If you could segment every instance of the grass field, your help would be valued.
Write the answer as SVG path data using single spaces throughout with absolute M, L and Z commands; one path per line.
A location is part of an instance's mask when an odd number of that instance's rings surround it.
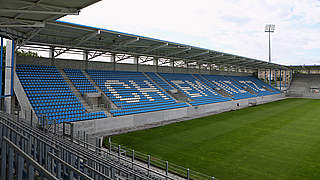
M 221 180 L 230 179 L 320 179 L 320 100 L 302 99 L 287 99 L 284 100 L 239 110 L 168 125 L 161 127 L 138 131 L 113 137 L 113 142 L 127 146 L 141 152 L 147 153 L 151 155 L 216 177 Z

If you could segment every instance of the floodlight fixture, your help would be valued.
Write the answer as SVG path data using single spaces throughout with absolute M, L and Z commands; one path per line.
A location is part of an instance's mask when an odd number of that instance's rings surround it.
M 275 30 L 275 25 L 273 24 L 267 24 L 265 27 L 265 33 L 266 31 L 269 35 L 269 63 L 271 63 L 271 38 L 270 35 L 271 37 L 271 32 L 274 32 Z
M 274 32 L 275 30 L 275 25 L 273 24 L 267 24 L 265 27 L 265 32 Z

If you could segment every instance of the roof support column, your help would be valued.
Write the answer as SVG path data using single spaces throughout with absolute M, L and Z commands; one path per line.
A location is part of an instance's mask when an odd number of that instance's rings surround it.
M 14 98 L 14 90 L 13 92 L 14 81 L 13 76 L 14 78 L 15 63 L 16 65 L 15 56 L 15 44 L 13 40 L 7 40 L 6 45 L 6 52 L 5 71 L 5 85 L 4 94 L 5 100 L 4 105 L 5 107 L 5 111 L 10 114 L 14 112 L 14 103 L 15 105 Z
M 156 68 L 156 72 L 158 72 L 158 65 L 159 61 L 157 60 L 160 60 L 156 57 L 154 57 L 153 60 L 153 64 Z
M 265 68 L 265 75 L 264 82 L 267 83 L 267 70 Z
M 276 89 L 278 87 L 277 80 L 278 73 L 276 69 L 274 70 L 274 74 L 273 78 L 274 76 L 273 80 L 274 78 L 274 82 Z
M 189 66 L 188 61 L 184 60 L 185 67 L 187 71 L 188 74 L 189 71 Z
M 85 62 L 84 61 L 85 65 L 85 70 L 89 69 L 88 68 L 88 52 L 89 51 L 85 50 L 83 52 L 83 59 Z
M 49 50 L 49 57 L 51 60 L 51 65 L 55 66 L 54 65 L 55 55 L 54 56 L 55 51 L 55 47 L 53 46 L 51 46 Z
M 134 64 L 136 64 L 136 71 L 139 72 L 139 56 L 134 56 Z
M 271 87 L 271 75 L 272 71 L 271 73 L 272 69 L 270 69 L 269 72 L 269 84 Z
M 111 62 L 113 67 L 113 71 L 117 70 L 116 69 L 116 62 L 115 58 L 116 60 L 115 55 L 113 52 L 111 55 Z
M 281 90 L 282 86 L 281 88 L 282 78 L 282 73 L 281 69 L 279 70 L 280 76 L 280 81 L 279 79 L 280 83 L 279 81 L 280 85 L 280 92 Z
M 172 69 L 172 73 L 174 73 L 174 60 L 171 59 L 170 62 L 170 66 Z
M 284 73 L 284 78 L 285 76 L 284 81 L 284 87 L 286 90 L 287 84 L 287 72 L 285 68 Z
M 3 61 L 4 45 L 4 41 L 3 43 L 4 38 L 2 37 L 0 37 L 1 42 L 1 46 L 0 49 L 1 47 L 0 56 L 0 86 L 1 84 L 0 89 L 0 95 L 2 98 L 2 89 L 3 91 L 2 84 L 2 75 Z M 2 106 L 2 104 L 1 102 L 0 106 Z M 3 109 L 2 107 L 0 108 Z

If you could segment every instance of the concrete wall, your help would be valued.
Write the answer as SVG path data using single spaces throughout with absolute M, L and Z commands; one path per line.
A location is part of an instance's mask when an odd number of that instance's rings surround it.
M 185 120 L 193 119 L 195 118 L 223 112 L 248 107 L 250 102 L 253 101 L 257 103 L 257 104 L 261 104 L 278 100 L 285 98 L 283 94 L 278 94 L 276 95 L 272 95 L 261 97 L 239 100 L 217 103 L 198 106 L 189 107 L 170 110 L 158 111 L 117 117 L 113 117 L 102 119 L 93 120 L 85 121 L 81 121 L 73 123 L 75 131 L 85 131 L 89 134 L 95 136 L 102 136 L 121 133 L 135 130 L 153 127 Z
M 108 70 L 127 71 L 135 71 L 144 72 L 157 72 L 168 73 L 180 73 L 203 74 L 208 74 L 227 75 L 244 76 L 253 75 L 249 73 L 235 72 L 213 71 L 202 70 L 194 68 L 190 69 L 179 67 L 174 68 L 167 66 L 158 66 L 158 67 L 151 65 L 141 65 L 137 68 L 137 64 L 131 64 L 119 63 L 115 64 L 109 62 L 88 61 L 88 69 L 104 70 Z M 17 64 L 21 64 L 44 65 L 54 65 L 58 68 L 64 68 L 85 69 L 87 64 L 82 60 L 55 59 L 54 61 L 48 58 L 43 58 L 25 57 L 17 56 Z
M 14 71 L 14 92 L 16 96 L 19 103 L 21 109 L 20 114 L 21 112 L 20 117 L 27 119 L 31 119 L 32 118 L 33 123 L 36 124 L 38 123 L 38 119 L 34 112 L 30 102 L 22 86 L 18 77 Z

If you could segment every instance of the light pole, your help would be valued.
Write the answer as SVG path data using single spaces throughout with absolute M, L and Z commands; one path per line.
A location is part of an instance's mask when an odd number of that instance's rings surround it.
M 273 33 L 275 29 L 275 25 L 271 24 L 267 24 L 265 27 L 265 32 L 267 32 L 269 36 L 269 63 L 271 63 L 271 38 L 270 38 L 272 31 Z M 272 71 L 270 68 L 269 81 L 269 85 L 271 85 L 271 71 Z
M 270 38 L 272 31 L 273 33 L 275 29 L 275 25 L 271 24 L 267 24 L 265 27 L 265 32 L 268 32 L 269 36 L 269 64 L 271 61 L 271 38 Z

